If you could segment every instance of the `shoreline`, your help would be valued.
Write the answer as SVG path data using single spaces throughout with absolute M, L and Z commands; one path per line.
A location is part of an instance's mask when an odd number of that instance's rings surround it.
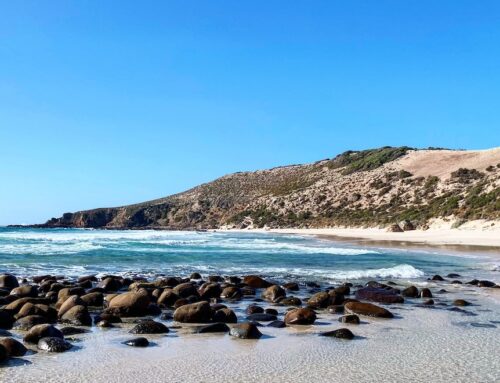
M 280 234 L 311 235 L 325 239 L 329 239 L 339 241 L 347 241 L 367 245 L 384 245 L 392 247 L 412 246 L 415 247 L 450 248 L 458 250 L 495 252 L 500 256 L 500 228 L 482 231 L 479 229 L 457 229 L 445 228 L 422 230 L 415 230 L 403 232 L 388 232 L 384 229 L 372 228 L 316 228 L 298 229 L 288 228 L 286 229 L 257 229 L 235 230 L 243 232 L 264 232 Z M 232 229 L 228 230 L 223 229 L 218 231 L 233 231 Z

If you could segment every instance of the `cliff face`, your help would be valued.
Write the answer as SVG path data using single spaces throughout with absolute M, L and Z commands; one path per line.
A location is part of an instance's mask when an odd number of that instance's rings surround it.
M 500 148 L 483 151 L 415 150 L 406 147 L 396 148 L 384 148 L 357 152 L 349 151 L 336 157 L 311 164 L 280 167 L 268 170 L 231 174 L 181 193 L 157 200 L 122 207 L 97 209 L 64 214 L 61 218 L 54 218 L 39 226 L 46 227 L 200 229 L 218 228 L 224 226 L 242 228 L 250 225 L 256 227 L 320 227 L 336 225 L 362 226 L 388 224 L 402 220 L 409 220 L 417 225 L 424 225 L 431 218 L 452 216 L 461 221 L 472 219 L 500 219 Z

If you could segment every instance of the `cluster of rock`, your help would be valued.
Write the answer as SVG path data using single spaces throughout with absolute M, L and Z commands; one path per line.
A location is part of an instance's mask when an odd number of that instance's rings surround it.
M 155 334 L 166 334 L 171 330 L 161 321 L 172 320 L 180 324 L 199 324 L 192 329 L 198 333 L 228 333 L 235 338 L 256 339 L 262 337 L 261 322 L 268 322 L 267 326 L 278 328 L 297 325 L 314 325 L 319 313 L 341 314 L 337 321 L 344 324 L 360 324 L 360 316 L 379 318 L 393 318 L 393 314 L 387 309 L 376 304 L 403 304 L 406 298 L 426 299 L 423 305 L 434 305 L 431 291 L 427 288 L 422 289 L 412 286 L 400 290 L 391 283 L 369 282 L 364 285 L 343 284 L 336 287 L 321 288 L 318 284 L 311 282 L 303 285 L 293 282 L 276 284 L 256 275 L 222 277 L 217 275 L 208 276 L 205 281 L 199 273 L 193 273 L 190 278 L 172 277 L 162 277 L 152 281 L 140 277 L 132 278 L 110 275 L 98 279 L 94 275 L 71 279 L 60 276 L 45 275 L 19 281 L 13 274 L 0 275 L 0 327 L 5 335 L 11 335 L 4 330 L 14 330 L 22 334 L 23 343 L 10 336 L 0 338 L 0 360 L 24 355 L 30 348 L 48 352 L 64 352 L 73 346 L 64 337 L 87 332 L 86 328 L 94 325 L 103 328 L 114 327 L 130 318 L 141 318 L 129 332 L 136 335 Z M 244 322 L 224 302 L 232 303 L 251 300 L 246 308 Z M 354 334 L 346 327 L 319 335 L 344 339 L 354 339 Z M 145 348 L 149 343 L 144 336 L 127 340 L 125 344 Z M 482 287 L 498 287 L 493 282 L 473 280 L 467 283 Z M 469 302 L 457 299 L 453 304 L 457 306 L 467 306 Z M 439 276 L 434 276 L 432 280 L 440 282 L 445 280 Z M 266 308 L 260 306 L 261 302 L 272 305 Z M 449 274 L 453 278 L 458 278 L 458 274 Z M 284 309 L 282 315 L 277 309 Z

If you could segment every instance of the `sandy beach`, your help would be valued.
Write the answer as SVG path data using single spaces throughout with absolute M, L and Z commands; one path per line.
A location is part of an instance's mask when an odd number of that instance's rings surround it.
M 294 228 L 290 229 L 286 228 L 280 229 L 249 229 L 250 231 L 279 233 L 284 234 L 312 235 L 324 237 L 330 237 L 334 239 L 346 239 L 376 242 L 382 244 L 399 243 L 420 244 L 428 246 L 437 246 L 448 245 L 465 246 L 487 248 L 500 248 L 500 222 L 484 221 L 473 221 L 466 223 L 458 228 L 451 228 L 450 222 L 434 221 L 428 230 L 416 230 L 401 232 L 389 232 L 384 228 L 347 228 L 343 227 L 327 228 Z

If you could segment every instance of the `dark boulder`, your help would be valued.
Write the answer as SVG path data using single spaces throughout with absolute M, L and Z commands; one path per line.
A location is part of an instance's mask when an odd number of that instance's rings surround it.
M 285 283 L 283 286 L 284 289 L 290 291 L 299 291 L 299 287 L 298 283 L 294 282 L 288 282 L 290 283 Z
M 27 348 L 20 342 L 13 338 L 9 337 L 7 338 L 1 338 L 0 341 L 0 346 L 3 346 L 6 350 L 9 357 L 20 357 L 25 355 L 27 351 Z
M 218 323 L 209 324 L 205 326 L 201 326 L 195 329 L 196 334 L 197 333 L 226 333 L 230 331 L 229 327 L 224 323 L 222 323 L 218 322 Z
M 455 306 L 467 306 L 471 305 L 471 303 L 465 300 L 461 299 L 457 299 L 455 300 L 454 300 L 452 304 Z
M 257 313 L 247 316 L 247 318 L 248 320 L 253 321 L 273 321 L 277 319 L 277 317 L 278 316 L 269 314 L 263 313 Z
M 89 331 L 89 330 L 81 328 L 69 326 L 67 326 L 60 329 L 61 333 L 65 336 L 77 335 L 79 334 L 88 333 Z
M 149 346 L 149 342 L 146 338 L 142 337 L 139 337 L 135 338 L 129 339 L 123 342 L 123 344 L 133 347 L 145 347 Z
M 355 295 L 357 299 L 389 304 L 400 303 L 404 303 L 404 298 L 399 295 L 398 291 L 394 289 L 389 287 L 386 288 L 368 287 L 357 290 Z
M 403 290 L 401 294 L 405 297 L 416 298 L 419 296 L 419 292 L 418 288 L 414 286 L 411 286 Z
M 259 339 L 262 335 L 262 334 L 254 323 L 246 322 L 245 323 L 237 324 L 231 327 L 229 334 L 234 337 L 242 339 Z
M 286 306 L 300 306 L 302 305 L 302 301 L 299 298 L 295 297 L 291 296 L 293 297 L 286 297 L 282 299 L 279 300 L 279 303 Z
M 23 339 L 25 343 L 31 343 L 36 344 L 41 338 L 48 337 L 53 337 L 64 338 L 63 333 L 52 325 L 48 324 L 39 324 L 41 325 L 36 325 L 31 328 L 28 332 Z
M 244 283 L 250 287 L 255 288 L 266 288 L 272 285 L 271 284 L 271 283 L 256 275 L 248 275 L 243 278 L 243 283 Z
M 168 333 L 169 329 L 162 323 L 151 320 L 145 320 L 140 322 L 129 331 L 132 334 L 161 334 Z
M 66 351 L 72 348 L 72 344 L 59 337 L 44 337 L 39 340 L 37 346 L 38 349 L 43 351 L 50 352 L 54 352 L 58 353 Z
M 14 275 L 10 274 L 2 274 L 4 275 L 0 275 L 0 288 L 4 288 L 10 290 L 19 287 L 19 284 L 17 279 Z
M 342 328 L 336 330 L 325 332 L 319 334 L 320 336 L 331 337 L 335 337 L 335 338 L 351 340 L 354 338 L 354 334 L 348 329 L 346 328 Z
M 342 323 L 355 324 L 360 324 L 360 319 L 358 315 L 354 314 L 350 314 L 348 315 L 341 316 L 338 320 Z
M 429 288 L 423 288 L 420 292 L 420 298 L 432 298 L 432 294 Z
M 279 320 L 275 320 L 271 322 L 266 326 L 271 327 L 278 328 L 282 328 L 286 327 L 286 323 L 283 321 Z
M 48 319 L 42 316 L 38 315 L 31 315 L 18 319 L 13 325 L 13 329 L 16 330 L 28 331 L 29 330 L 34 326 L 41 324 L 45 324 L 50 323 Z
M 370 303 L 354 302 L 349 302 L 345 304 L 345 310 L 347 313 L 368 316 L 382 318 L 393 318 L 393 314 L 389 311 L 383 308 Z
M 233 310 L 232 310 L 228 308 L 221 308 L 223 309 L 216 310 L 214 314 L 213 315 L 213 319 L 215 322 L 228 323 L 237 323 L 237 317 Z

